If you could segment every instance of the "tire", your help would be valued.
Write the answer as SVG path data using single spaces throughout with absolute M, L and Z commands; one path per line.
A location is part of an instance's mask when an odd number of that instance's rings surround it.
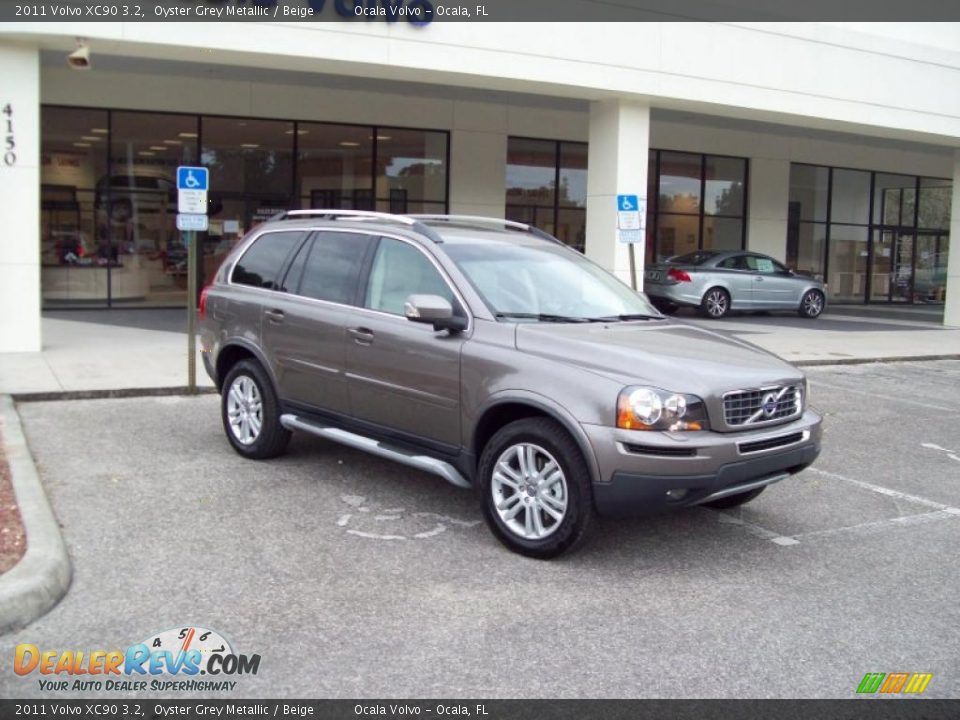
M 656 299 L 657 300 L 652 300 L 654 307 L 661 313 L 668 316 L 676 313 L 679 309 L 678 305 L 669 301 Z
M 823 292 L 816 290 L 809 290 L 802 296 L 798 311 L 800 317 L 811 319 L 815 319 L 821 315 L 825 305 Z
M 221 398 L 221 415 L 225 433 L 231 445 L 238 454 L 250 459 L 267 459 L 277 456 L 285 450 L 291 435 L 280 423 L 279 404 L 272 383 L 261 365 L 256 360 L 242 360 L 234 365 L 225 376 Z M 258 432 L 255 424 L 258 419 L 260 427 Z
M 528 418 L 515 421 L 501 428 L 488 442 L 481 455 L 477 483 L 484 518 L 494 535 L 510 550 L 535 559 L 551 559 L 571 550 L 585 539 L 595 518 L 590 475 L 583 453 L 572 437 L 555 421 L 545 418 Z M 525 483 L 524 467 L 528 467 L 531 459 L 536 472 L 532 477 L 541 480 L 537 486 Z M 552 463 L 557 466 L 540 476 L 540 472 Z
M 721 319 L 729 313 L 731 300 L 728 292 L 720 287 L 712 287 L 705 292 L 700 307 L 700 311 L 703 316 L 713 319 Z
M 703 503 L 704 506 L 716 509 L 728 509 L 740 506 L 751 501 L 761 494 L 765 489 L 765 487 L 760 487 L 746 492 L 728 496 L 708 503 Z

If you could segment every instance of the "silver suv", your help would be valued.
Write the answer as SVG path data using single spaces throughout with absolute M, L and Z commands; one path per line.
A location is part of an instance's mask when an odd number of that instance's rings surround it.
M 460 487 L 476 487 L 488 527 L 510 550 L 545 559 L 568 551 L 585 536 L 596 513 L 614 515 L 695 505 L 730 507 L 752 500 L 767 486 L 808 467 L 820 453 L 821 417 L 807 405 L 807 381 L 797 369 L 760 348 L 665 318 L 646 299 L 575 251 L 535 228 L 503 220 L 452 216 L 404 216 L 352 211 L 289 211 L 256 228 L 231 253 L 201 297 L 201 340 L 205 366 L 221 394 L 223 428 L 232 447 L 246 458 L 265 459 L 283 452 L 292 431 L 303 431 L 433 473 Z

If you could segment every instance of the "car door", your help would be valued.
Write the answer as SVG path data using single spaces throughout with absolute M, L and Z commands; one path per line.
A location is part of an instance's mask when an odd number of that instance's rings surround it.
M 714 271 L 728 288 L 731 295 L 731 307 L 735 309 L 752 308 L 754 303 L 753 290 L 754 273 L 747 266 L 747 258 L 743 253 L 727 257 L 716 264 Z M 708 281 L 707 288 L 712 285 Z
M 762 255 L 747 255 L 748 265 L 754 269 L 754 282 L 753 289 L 754 307 L 768 309 L 780 309 L 799 306 L 799 296 L 802 286 L 786 267 L 773 259 Z
M 309 410 L 346 414 L 350 411 L 345 374 L 345 328 L 352 317 L 351 306 L 356 302 L 360 275 L 366 254 L 371 248 L 377 236 L 362 233 L 326 230 L 316 232 L 299 250 L 290 264 L 281 288 L 264 307 L 263 327 L 264 345 L 270 355 L 282 401 Z
M 441 447 L 452 452 L 460 446 L 460 356 L 465 334 L 433 330 L 432 326 L 407 320 L 402 309 L 410 294 L 440 295 L 452 303 L 456 312 L 464 313 L 448 279 L 425 251 L 412 242 L 384 236 L 379 242 L 371 261 L 360 310 L 356 310 L 347 329 L 346 362 L 351 413 L 354 418 L 374 424 L 412 442 Z

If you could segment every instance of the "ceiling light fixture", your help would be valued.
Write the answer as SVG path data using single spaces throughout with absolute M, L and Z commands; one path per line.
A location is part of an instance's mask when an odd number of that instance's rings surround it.
M 197 138 L 198 134 L 197 133 L 187 132 L 182 132 L 178 134 L 178 137 L 183 138 Z
M 361 143 L 350 141 L 343 141 L 339 142 L 340 147 L 350 148 L 359 147 Z
M 84 148 L 88 148 L 92 146 L 91 143 L 85 142 L 74 142 L 73 145 L 75 147 Z

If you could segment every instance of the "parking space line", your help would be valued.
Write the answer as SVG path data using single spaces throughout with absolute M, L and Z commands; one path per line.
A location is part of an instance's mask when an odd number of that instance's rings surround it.
M 896 517 L 853 525 L 788 535 L 784 535 L 745 520 L 728 512 L 718 512 L 720 524 L 740 526 L 749 534 L 781 546 L 790 546 L 800 544 L 802 539 L 814 538 L 849 532 L 877 529 L 887 526 L 907 526 L 960 517 L 960 509 L 952 506 L 900 491 L 815 468 L 808 468 L 806 471 L 837 480 L 843 481 L 881 495 L 931 508 L 931 512 Z
M 921 505 L 951 514 L 960 515 L 960 508 L 954 507 L 918 496 L 902 492 L 864 481 L 858 480 L 835 473 L 810 467 L 805 471 L 830 478 L 844 481 L 873 492 L 893 498 Z
M 949 407 L 939 406 L 919 401 L 860 390 L 840 385 L 836 385 L 823 382 L 817 379 L 809 378 L 809 382 L 813 385 L 856 394 L 868 396 L 875 399 L 877 398 L 917 406 L 926 409 L 942 411 L 952 415 L 960 414 L 956 407 Z
M 960 513 L 954 513 L 943 510 L 937 510 L 933 512 L 910 515 L 863 523 L 855 525 L 801 533 L 790 537 L 795 538 L 805 538 L 818 537 L 854 531 L 873 529 L 877 529 L 887 526 L 906 526 L 926 523 L 959 517 Z
M 740 517 L 725 512 L 709 511 L 715 512 L 719 515 L 718 520 L 719 524 L 734 525 L 740 527 L 753 536 L 769 541 L 782 546 L 786 546 L 799 544 L 800 542 L 792 537 L 784 536 L 761 526 L 744 520 Z

